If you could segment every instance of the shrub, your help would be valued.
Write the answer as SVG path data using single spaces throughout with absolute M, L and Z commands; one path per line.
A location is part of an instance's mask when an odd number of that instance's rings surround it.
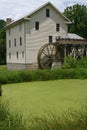
M 77 64 L 76 67 L 79 68 L 87 68 L 87 57 L 83 57 L 82 59 L 77 60 Z
M 87 57 L 84 57 L 80 59 L 77 59 L 77 60 L 73 58 L 73 57 L 69 55 L 70 56 L 65 57 L 63 66 L 61 67 L 64 68 L 87 68 Z
M 0 72 L 0 82 L 1 84 L 16 83 L 24 82 L 37 81 L 44 81 L 49 80 L 64 79 L 86 79 L 87 77 L 87 70 L 84 66 L 84 68 L 69 68 L 71 69 L 67 68 L 56 69 L 50 70 L 37 70 L 31 71 L 27 70 L 15 71 L 9 71 L 5 69 L 3 68 L 5 67 L 1 67 Z
M 28 71 L 10 71 L 4 70 L 6 71 L 0 71 L 0 82 L 1 84 L 16 83 L 23 82 L 38 81 L 44 81 L 49 80 L 64 79 L 86 79 L 87 77 L 87 69 L 79 68 L 75 68 L 77 69 L 58 69 L 48 70 L 44 70 Z
M 66 58 L 65 56 L 63 68 L 76 68 L 77 60 L 76 62 L 76 58 L 75 60 L 72 56 L 68 55 Z

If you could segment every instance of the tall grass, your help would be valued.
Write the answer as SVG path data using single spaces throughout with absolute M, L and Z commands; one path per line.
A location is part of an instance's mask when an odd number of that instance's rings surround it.
M 23 117 L 22 114 L 18 114 L 17 112 L 12 113 L 10 110 L 9 106 L 9 102 L 7 101 L 4 102 L 0 101 L 0 130 L 28 130 L 24 127 L 27 125 L 25 125 L 23 120 L 22 117 Z
M 87 130 L 87 106 L 84 106 L 81 110 L 77 111 L 69 110 L 67 112 L 63 113 L 64 114 L 60 116 L 54 115 L 54 114 L 50 112 L 48 113 L 48 117 L 38 117 L 30 116 L 24 121 L 22 114 L 19 114 L 16 112 L 13 113 L 10 111 L 9 104 L 8 102 L 1 102 L 0 100 L 0 130 Z
M 66 115 L 66 113 L 64 113 L 61 117 L 57 116 L 56 116 L 52 113 L 50 113 L 48 119 L 47 117 L 37 118 L 39 117 L 34 117 L 31 119 L 30 120 L 31 124 L 30 122 L 30 130 L 87 130 L 87 112 L 86 107 L 84 110 L 74 111 L 69 110 Z

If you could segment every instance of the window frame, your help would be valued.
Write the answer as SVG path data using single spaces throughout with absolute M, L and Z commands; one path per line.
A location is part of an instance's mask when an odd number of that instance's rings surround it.
M 22 30 L 22 24 L 20 22 L 19 27 L 19 32 L 23 31 Z
M 46 17 L 50 17 L 50 9 L 46 9 Z
M 9 52 L 9 59 L 11 59 L 11 52 Z
M 22 37 L 20 37 L 20 46 L 22 46 Z
M 50 35 L 49 38 L 49 43 L 52 43 L 53 41 L 53 36 Z
M 17 50 L 16 55 L 17 59 L 19 59 L 19 54 Z
M 8 31 L 10 37 L 11 34 L 11 30 L 10 27 Z
M 22 58 L 24 58 L 24 51 L 22 51 Z
M 60 24 L 58 23 L 56 23 L 56 31 L 59 32 L 60 30 Z
M 9 48 L 11 48 L 11 40 L 9 40 Z
M 16 38 L 14 38 L 14 45 L 16 48 Z
M 36 21 L 35 24 L 35 30 L 39 30 L 39 21 Z

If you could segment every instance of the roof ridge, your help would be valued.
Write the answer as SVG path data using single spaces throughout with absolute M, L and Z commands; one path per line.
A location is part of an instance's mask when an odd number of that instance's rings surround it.
M 63 17 L 69 24 L 70 22 L 70 20 L 66 17 L 62 14 L 64 13 L 62 13 L 49 1 L 47 2 L 36 9 L 32 11 L 26 15 L 16 20 L 5 26 L 5 29 L 9 28 L 11 25 L 16 24 L 22 21 L 23 20 L 28 20 L 30 19 L 25 19 L 29 17 L 38 11 L 43 8 L 47 5 L 49 4 Z

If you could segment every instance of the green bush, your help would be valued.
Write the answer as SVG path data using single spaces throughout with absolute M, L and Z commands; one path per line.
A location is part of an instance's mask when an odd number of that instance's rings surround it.
M 64 67 L 60 69 L 44 70 L 37 70 L 31 71 L 27 70 L 15 71 L 10 71 L 6 70 L 6 66 L 3 67 L 2 65 L 0 68 L 0 82 L 1 84 L 16 83 L 24 82 L 37 81 L 55 80 L 58 79 L 87 79 L 87 73 L 86 64 L 87 66 L 86 62 L 87 62 L 86 60 L 87 58 L 83 59 L 80 61 L 79 59 L 77 62 L 77 67 L 75 68 L 70 68 L 70 69 L 66 67 Z M 83 69 L 83 65 L 84 63 L 84 67 Z
M 70 56 L 65 57 L 63 66 L 61 67 L 64 68 L 86 68 L 87 70 L 87 57 L 84 57 L 80 59 L 77 59 L 77 60 L 73 58 L 73 57 L 69 55 Z
M 0 70 L 0 82 L 1 84 L 16 83 L 24 82 L 37 81 L 44 81 L 49 80 L 64 79 L 86 79 L 87 77 L 87 69 L 79 68 L 74 68 L 69 69 L 61 69 L 45 70 L 40 70 L 30 71 L 26 70 L 22 71 L 24 70 L 20 71 L 12 71 L 4 70 Z
M 76 68 L 77 61 L 71 56 L 69 54 L 66 58 L 65 56 L 63 68 Z
M 87 57 L 84 57 L 84 58 L 77 60 L 77 64 L 76 67 L 79 68 L 87 68 Z

